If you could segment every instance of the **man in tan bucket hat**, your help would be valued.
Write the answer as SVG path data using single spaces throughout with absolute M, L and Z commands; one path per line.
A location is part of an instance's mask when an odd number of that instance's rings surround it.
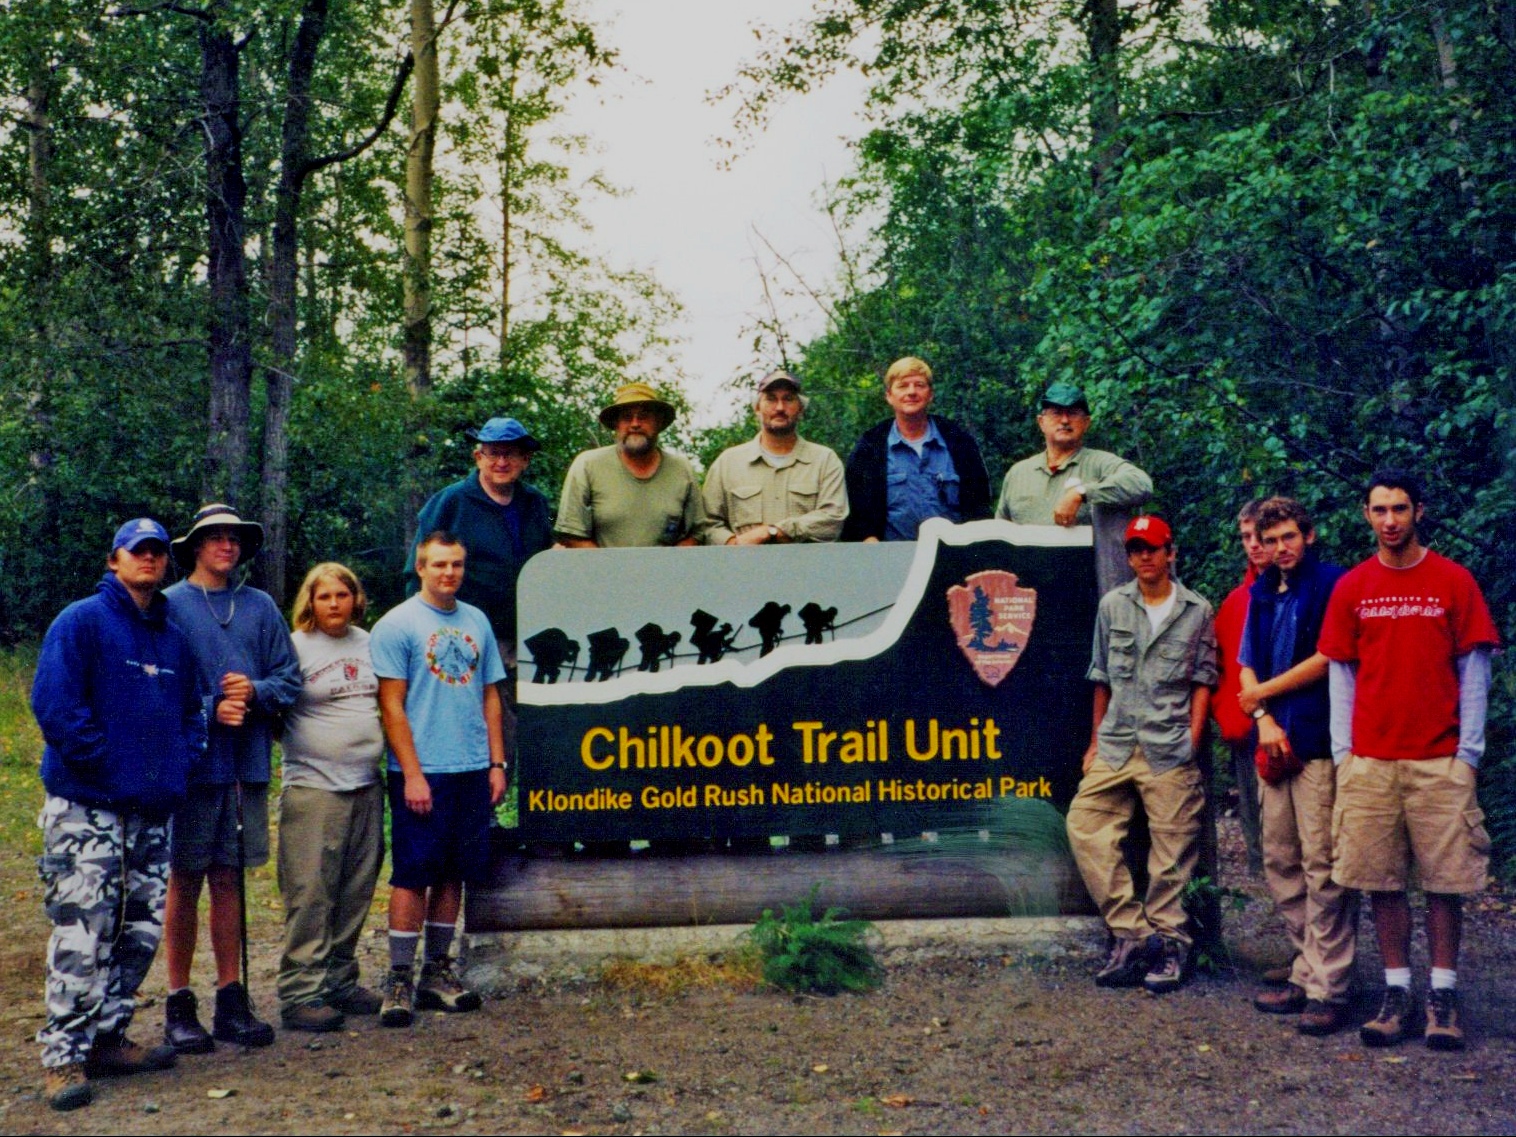
M 675 408 L 646 383 L 629 383 L 619 388 L 613 401 L 600 411 L 599 422 L 616 436 L 615 444 L 580 453 L 573 462 L 564 483 L 555 529 L 560 543 L 569 548 L 683 546 L 699 544 L 706 523 L 698 481 L 688 459 L 660 447 L 658 438 L 675 418 Z

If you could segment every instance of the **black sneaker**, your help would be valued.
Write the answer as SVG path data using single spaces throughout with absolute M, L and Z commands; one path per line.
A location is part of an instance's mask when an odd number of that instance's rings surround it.
M 234 1043 L 246 1047 L 264 1047 L 273 1044 L 275 1034 L 273 1026 L 255 1017 L 246 989 L 239 980 L 217 989 L 215 1011 L 213 1016 L 212 1035 L 215 1040 Z
M 1459 1001 L 1456 989 L 1434 989 L 1429 992 L 1426 1009 L 1425 1043 L 1429 1049 L 1440 1051 L 1457 1051 L 1464 1049 L 1464 1036 L 1459 1020 Z
M 1370 1047 L 1381 1048 L 1395 1045 L 1409 1037 L 1415 1009 L 1415 1002 L 1408 987 L 1388 986 L 1384 992 L 1379 1010 L 1374 1018 L 1360 1027 L 1360 1038 L 1363 1044 Z
M 214 1040 L 198 1020 L 196 997 L 190 989 L 169 993 L 165 1003 L 165 1042 L 179 1054 L 204 1054 L 214 1051 Z
M 1165 994 L 1177 990 L 1184 981 L 1184 967 L 1187 951 L 1186 945 L 1174 939 L 1164 938 L 1156 962 L 1144 977 L 1143 984 L 1148 992 L 1155 995 Z
M 1123 988 L 1141 986 L 1151 965 L 1152 955 L 1150 937 L 1139 939 L 1116 938 L 1112 944 L 1106 960 L 1095 976 L 1095 984 L 1100 987 Z

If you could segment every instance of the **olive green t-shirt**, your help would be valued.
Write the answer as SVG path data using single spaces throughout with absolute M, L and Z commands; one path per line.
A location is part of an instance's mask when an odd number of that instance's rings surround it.
M 555 529 L 564 536 L 591 540 L 601 547 L 640 547 L 671 546 L 686 538 L 700 539 L 706 525 L 699 486 L 692 465 L 682 456 L 664 449 L 658 468 L 650 478 L 636 478 L 621 461 L 614 445 L 580 453 L 574 460 L 564 482 Z

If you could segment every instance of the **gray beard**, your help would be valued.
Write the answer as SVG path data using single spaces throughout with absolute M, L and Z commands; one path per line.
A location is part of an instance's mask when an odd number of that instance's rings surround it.
M 655 445 L 655 438 L 637 433 L 631 433 L 621 440 L 620 446 L 623 452 L 634 457 L 641 457 L 651 452 Z

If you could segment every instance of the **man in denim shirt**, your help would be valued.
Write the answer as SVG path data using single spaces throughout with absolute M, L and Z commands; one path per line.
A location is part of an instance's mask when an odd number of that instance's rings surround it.
M 1141 516 L 1129 523 L 1125 533 L 1126 556 L 1137 579 L 1106 594 L 1100 604 L 1088 677 L 1096 683 L 1091 743 L 1083 759 L 1083 779 L 1067 816 L 1068 833 L 1078 868 L 1113 938 L 1108 958 L 1095 977 L 1100 986 L 1144 986 L 1155 995 L 1178 989 L 1191 942 L 1181 900 L 1197 861 L 1204 789 L 1195 756 L 1204 731 L 1211 687 L 1217 679 L 1214 619 L 1208 602 L 1172 578 L 1173 540 L 1169 525 L 1157 516 Z M 1151 835 L 1146 898 L 1139 900 L 1121 848 L 1138 807 L 1145 811 Z

